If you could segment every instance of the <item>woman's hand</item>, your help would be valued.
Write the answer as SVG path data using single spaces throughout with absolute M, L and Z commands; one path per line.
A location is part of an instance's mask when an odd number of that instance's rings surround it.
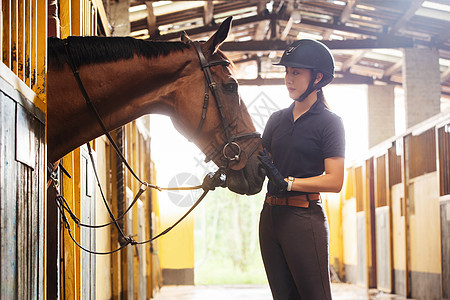
M 258 159 L 260 160 L 263 166 L 266 171 L 266 174 L 270 181 L 277 186 L 280 190 L 282 192 L 286 191 L 288 184 L 273 163 L 266 149 L 263 150 L 265 151 L 259 151 Z

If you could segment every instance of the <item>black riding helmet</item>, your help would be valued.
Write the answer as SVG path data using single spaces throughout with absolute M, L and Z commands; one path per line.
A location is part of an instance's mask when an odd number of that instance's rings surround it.
M 318 41 L 310 39 L 302 39 L 292 43 L 285 51 L 279 63 L 273 65 L 281 65 L 287 67 L 303 68 L 312 70 L 312 79 L 306 91 L 296 100 L 299 101 L 303 101 L 312 91 L 321 89 L 321 88 L 331 82 L 334 77 L 334 60 L 329 48 L 322 43 Z M 318 73 L 322 73 L 324 78 L 314 86 L 314 81 Z

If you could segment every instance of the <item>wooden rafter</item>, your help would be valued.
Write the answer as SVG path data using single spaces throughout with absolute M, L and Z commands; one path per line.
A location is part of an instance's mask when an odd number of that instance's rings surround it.
M 397 32 L 406 25 L 407 22 L 413 17 L 416 12 L 422 5 L 424 1 L 425 0 L 413 0 L 415 1 L 411 1 L 411 3 L 408 9 L 407 10 L 399 20 L 391 27 L 390 31 L 391 35 Z
M 359 51 L 355 51 L 355 52 L 350 58 L 343 62 L 341 70 L 343 72 L 347 72 L 351 67 L 364 57 L 368 50 L 357 50 Z
M 150 1 L 145 2 L 145 3 L 147 11 L 147 25 L 148 33 L 151 38 L 153 38 L 159 34 L 157 30 L 156 16 L 155 16 L 153 8 L 153 3 L 154 2 Z
M 206 26 L 213 24 L 214 18 L 214 6 L 213 2 L 205 2 L 204 8 L 203 23 Z

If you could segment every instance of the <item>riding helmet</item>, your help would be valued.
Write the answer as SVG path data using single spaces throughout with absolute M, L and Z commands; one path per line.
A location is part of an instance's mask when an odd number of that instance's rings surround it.
M 334 60 L 329 48 L 322 43 L 318 41 L 310 39 L 302 39 L 294 42 L 285 50 L 279 62 L 273 65 L 281 65 L 286 67 L 290 67 L 310 69 L 313 71 L 313 82 L 318 72 L 323 73 L 323 77 L 321 81 L 315 85 L 311 84 L 309 89 L 307 91 L 308 93 L 302 98 L 306 98 L 313 90 L 321 88 L 331 82 L 334 77 Z

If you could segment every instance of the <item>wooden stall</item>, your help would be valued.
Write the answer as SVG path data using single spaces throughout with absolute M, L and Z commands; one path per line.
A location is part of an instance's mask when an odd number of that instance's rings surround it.
M 347 176 L 342 194 L 343 204 L 343 243 L 345 280 L 359 284 L 368 287 L 417 299 L 448 299 L 450 282 L 449 263 L 450 254 L 449 243 L 449 196 L 450 192 L 449 159 L 449 136 L 450 114 L 442 113 L 414 127 L 401 136 L 395 137 L 371 149 L 364 160 L 348 168 L 347 173 L 353 176 Z M 352 227 L 356 221 L 356 234 L 356 277 L 353 270 L 355 265 L 345 253 L 353 253 L 355 247 L 350 236 L 354 235 Z M 356 208 L 351 201 L 353 197 L 356 201 Z M 346 219 L 351 217 L 354 221 Z
M 48 231 L 55 237 L 49 240 L 49 257 L 48 269 L 54 276 L 49 277 L 48 292 L 50 298 L 79 299 L 149 299 L 161 285 L 161 278 L 158 261 L 156 244 L 130 245 L 118 252 L 107 255 L 94 255 L 79 248 L 71 239 L 64 227 L 54 203 L 48 204 L 49 219 Z M 106 200 L 116 217 L 122 214 L 134 198 L 141 184 L 125 169 L 107 138 L 103 136 L 90 142 L 93 150 L 94 164 L 92 163 L 86 146 L 81 147 L 62 158 L 62 164 L 71 176 L 70 178 L 60 172 L 59 177 L 61 192 L 71 208 L 84 224 L 102 224 L 109 223 L 111 219 L 102 199 L 93 171 L 95 165 Z M 109 35 L 109 27 L 102 1 L 96 0 L 60 0 L 52 2 L 48 9 L 54 13 L 48 30 L 53 35 L 64 38 L 70 35 Z M 111 132 L 111 134 L 129 163 L 139 177 L 151 183 L 155 178 L 150 153 L 149 117 L 145 116 Z M 126 235 L 132 236 L 137 241 L 147 240 L 160 231 L 157 221 L 159 215 L 156 192 L 146 191 L 139 199 L 133 208 L 124 219 L 118 221 L 119 226 Z M 73 236 L 81 245 L 87 249 L 99 252 L 107 252 L 119 248 L 123 240 L 114 226 L 93 229 L 75 225 L 75 221 L 69 220 Z
M 45 135 L 46 111 L 46 64 L 45 60 L 46 46 L 46 6 L 43 1 L 31 0 L 1 0 L 0 4 L 1 16 L 0 27 L 1 53 L 0 70 L 0 266 L 0 299 L 45 299 L 45 236 L 45 182 L 46 158 Z

